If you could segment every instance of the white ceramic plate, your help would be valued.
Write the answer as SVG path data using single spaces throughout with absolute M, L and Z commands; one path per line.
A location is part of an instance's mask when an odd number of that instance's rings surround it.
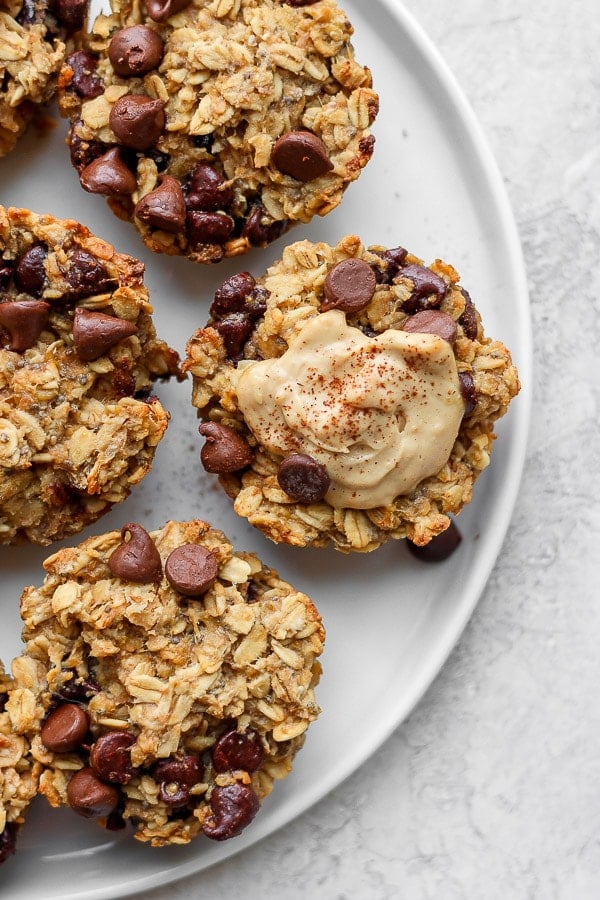
M 177 879 L 227 857 L 272 832 L 316 802 L 364 761 L 407 715 L 441 667 L 472 612 L 501 547 L 517 493 L 523 463 L 529 415 L 531 347 L 526 283 L 517 235 L 500 177 L 473 115 L 445 65 L 414 21 L 396 0 L 370 0 L 344 0 L 354 28 L 358 61 L 370 64 L 381 100 L 375 157 L 334 213 L 243 259 L 208 268 L 146 252 L 132 227 L 113 218 L 102 199 L 83 193 L 69 164 L 62 121 L 47 134 L 30 133 L 13 154 L 0 161 L 0 203 L 76 218 L 121 249 L 145 259 L 158 332 L 182 353 L 187 337 L 204 322 L 214 289 L 227 275 L 246 267 L 258 275 L 280 252 L 284 241 L 308 238 L 334 242 L 345 233 L 357 232 L 365 242 L 404 246 L 429 261 L 439 256 L 454 264 L 483 315 L 487 333 L 501 339 L 511 348 L 525 387 L 500 426 L 492 464 L 476 486 L 474 502 L 458 519 L 464 542 L 447 562 L 428 567 L 414 560 L 400 542 L 365 556 L 277 548 L 233 515 L 228 502 L 198 463 L 199 437 L 188 384 L 161 386 L 158 392 L 172 412 L 172 422 L 150 475 L 127 502 L 81 536 L 138 521 L 152 529 L 170 518 L 205 517 L 224 529 L 239 548 L 253 549 L 286 578 L 315 599 L 328 631 L 323 677 L 318 694 L 324 713 L 311 730 L 291 776 L 275 789 L 246 835 L 220 845 L 201 838 L 189 847 L 153 850 L 121 835 L 105 832 L 67 810 L 52 811 L 41 798 L 34 802 L 20 837 L 18 854 L 1 870 L 2 892 L 14 900 L 66 900 L 119 897 Z M 18 598 L 25 584 L 41 582 L 46 549 L 0 548 L 2 621 L 0 656 L 7 662 L 20 651 Z

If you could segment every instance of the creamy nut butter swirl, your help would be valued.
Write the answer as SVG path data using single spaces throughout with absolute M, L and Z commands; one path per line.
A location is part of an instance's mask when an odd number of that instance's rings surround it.
M 464 411 L 455 359 L 450 344 L 435 335 L 389 330 L 375 337 L 366 337 L 359 329 L 347 325 L 344 312 L 332 310 L 311 318 L 290 342 L 287 351 L 279 358 L 241 365 L 237 381 L 238 402 L 246 423 L 261 444 L 274 453 L 304 452 L 325 465 L 332 482 L 325 499 L 335 507 L 366 509 L 391 504 L 395 497 L 411 492 L 422 480 L 438 472 L 448 460 L 460 426 Z

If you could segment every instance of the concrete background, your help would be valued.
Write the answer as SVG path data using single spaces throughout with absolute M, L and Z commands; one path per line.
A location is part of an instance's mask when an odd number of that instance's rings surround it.
M 518 222 L 528 271 L 535 343 L 534 409 L 527 465 L 509 536 L 482 599 L 456 650 L 419 706 L 372 759 L 316 807 L 269 839 L 225 863 L 178 884 L 143 895 L 151 900 L 197 897 L 332 900 L 407 898 L 501 900 L 589 900 L 600 897 L 600 713 L 599 496 L 600 454 L 598 349 L 600 345 L 600 54 L 600 11 L 597 0 L 462 0 L 410 0 L 406 4 L 439 47 L 475 109 L 498 160 Z

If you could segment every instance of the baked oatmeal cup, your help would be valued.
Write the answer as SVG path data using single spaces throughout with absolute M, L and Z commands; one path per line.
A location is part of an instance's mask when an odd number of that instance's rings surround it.
M 202 419 L 200 433 L 207 439 L 200 454 L 205 470 L 217 474 L 236 511 L 275 542 L 320 548 L 331 543 L 341 551 L 371 551 L 390 538 L 405 538 L 422 547 L 450 526 L 450 517 L 471 500 L 473 484 L 490 461 L 495 424 L 519 390 L 518 376 L 506 346 L 485 336 L 479 314 L 453 267 L 438 259 L 429 266 L 402 248 L 364 247 L 357 236 L 346 236 L 335 247 L 306 241 L 295 243 L 257 280 L 246 271 L 227 279 L 214 295 L 208 325 L 191 336 L 183 368 L 194 376 L 192 401 Z
M 371 87 L 371 71 L 355 62 L 351 39 L 353 29 L 344 12 L 331 0 L 111 0 L 111 14 L 97 17 L 83 47 L 69 56 L 61 73 L 59 99 L 62 114 L 70 119 L 70 156 L 84 190 L 107 196 L 110 207 L 120 217 L 133 222 L 150 250 L 184 256 L 198 263 L 211 263 L 246 252 L 252 246 L 266 246 L 294 224 L 327 214 L 338 205 L 347 186 L 357 178 L 373 153 L 374 139 L 370 129 L 378 110 L 378 98 Z
M 182 523 L 171 521 L 151 534 L 135 523 L 62 550 L 46 560 L 44 585 L 25 589 L 21 603 L 26 649 L 19 663 L 29 671 L 32 754 L 43 767 L 39 790 L 53 806 L 65 805 L 111 829 L 132 826 L 135 838 L 157 845 L 186 843 L 199 834 L 220 841 L 236 836 L 249 825 L 276 780 L 287 776 L 310 723 L 319 713 L 313 690 L 319 678 L 324 632 L 319 615 L 309 598 L 289 585 L 253 554 L 236 551 L 222 533 L 199 519 Z
M 144 263 L 119 252 L 78 223 L 20 209 L 0 209 L 0 544 L 24 541 L 45 544 L 80 530 L 125 498 L 151 468 L 154 454 L 168 424 L 168 413 L 150 392 L 156 379 L 180 375 L 178 355 L 156 336 L 143 277 Z

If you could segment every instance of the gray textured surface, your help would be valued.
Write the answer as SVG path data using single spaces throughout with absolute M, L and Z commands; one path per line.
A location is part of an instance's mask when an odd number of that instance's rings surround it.
M 485 898 L 590 900 L 600 896 L 600 676 L 599 537 L 599 450 L 600 242 L 600 13 L 597 0 L 497 0 L 468 0 L 456 5 L 443 0 L 411 0 L 407 4 L 445 56 L 476 111 L 499 162 L 520 229 L 528 271 L 534 324 L 535 376 L 532 430 L 524 479 L 510 534 L 484 595 L 460 643 L 420 705 L 376 755 L 324 801 L 270 839 L 198 877 L 144 896 L 151 898 L 215 897 L 286 898 L 410 898 Z

